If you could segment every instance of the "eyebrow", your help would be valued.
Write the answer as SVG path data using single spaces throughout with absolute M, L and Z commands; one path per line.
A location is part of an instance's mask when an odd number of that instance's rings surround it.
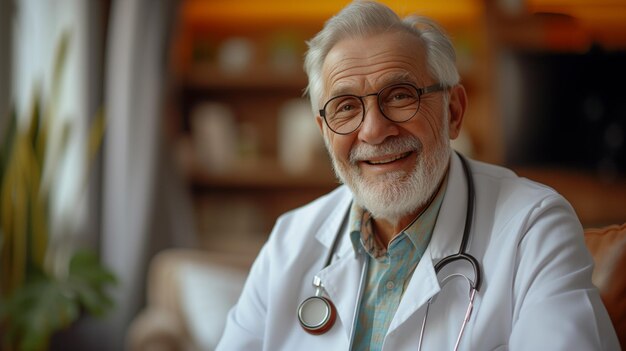
M 416 84 L 415 78 L 406 71 L 399 73 L 401 72 L 391 74 L 384 77 L 380 80 L 376 82 L 380 89 L 389 85 L 399 83 L 409 83 Z
M 407 72 L 396 72 L 383 77 L 382 79 L 376 81 L 376 84 L 378 87 L 377 91 L 387 86 L 397 83 L 409 83 L 416 84 L 414 77 Z M 353 87 L 348 85 L 344 84 L 330 91 L 329 97 L 331 98 L 343 95 L 355 95 Z
M 354 94 L 352 86 L 346 85 L 344 84 L 332 90 L 331 90 L 329 94 L 329 98 L 332 98 L 337 96 L 346 95 L 350 95 Z

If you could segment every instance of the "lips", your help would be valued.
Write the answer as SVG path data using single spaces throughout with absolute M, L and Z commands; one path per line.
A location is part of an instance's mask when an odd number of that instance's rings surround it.
M 422 143 L 418 138 L 409 136 L 400 137 L 400 136 L 388 138 L 382 143 L 375 145 L 364 143 L 358 143 L 350 150 L 349 159 L 350 164 L 355 166 L 359 164 L 380 168 L 380 170 L 387 169 L 386 165 L 390 166 L 398 162 L 402 162 L 410 157 L 414 154 L 420 154 L 422 147 Z
M 407 152 L 390 156 L 387 157 L 374 160 L 366 160 L 365 162 L 372 165 L 378 165 L 390 163 L 407 157 L 411 154 L 410 150 L 409 152 Z

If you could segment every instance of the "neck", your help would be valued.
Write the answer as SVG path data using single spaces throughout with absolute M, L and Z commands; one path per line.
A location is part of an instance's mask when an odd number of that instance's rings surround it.
M 403 217 L 399 220 L 395 222 L 391 222 L 383 218 L 372 218 L 373 225 L 376 236 L 385 247 L 388 247 L 390 242 L 397 234 L 401 232 L 414 222 L 430 204 L 430 201 L 429 203 L 420 208 L 416 211 Z
M 447 175 L 447 169 L 444 175 L 426 203 L 410 213 L 402 217 L 396 221 L 390 221 L 384 218 L 372 218 L 375 235 L 382 245 L 388 248 L 390 242 L 395 236 L 413 224 L 431 204 L 439 192 L 442 185 Z

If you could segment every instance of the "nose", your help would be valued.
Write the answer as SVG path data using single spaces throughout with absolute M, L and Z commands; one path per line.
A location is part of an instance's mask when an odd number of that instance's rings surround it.
M 381 143 L 387 138 L 391 136 L 396 136 L 400 133 L 397 124 L 391 121 L 384 116 L 378 104 L 375 96 L 372 98 L 364 99 L 365 113 L 364 119 L 358 131 L 358 136 L 360 141 L 373 145 L 376 145 Z

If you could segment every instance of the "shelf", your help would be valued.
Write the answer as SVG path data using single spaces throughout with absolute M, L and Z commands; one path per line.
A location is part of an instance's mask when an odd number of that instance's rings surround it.
M 283 170 L 277 161 L 269 158 L 264 160 L 256 160 L 248 164 L 244 163 L 233 166 L 232 169 L 222 173 L 211 173 L 196 165 L 191 172 L 190 178 L 195 188 L 202 188 L 219 189 L 233 191 L 234 189 L 245 190 L 255 189 L 260 190 L 317 189 L 322 189 L 326 188 L 331 189 L 338 184 L 329 168 L 327 172 L 319 167 L 300 174 L 291 174 Z
M 330 190 L 339 185 L 331 169 L 330 161 L 326 159 L 315 160 L 314 165 L 311 169 L 291 173 L 285 170 L 277 158 L 269 157 L 258 157 L 253 159 L 237 162 L 223 171 L 213 173 L 198 160 L 193 149 L 189 143 L 181 143 L 178 152 L 179 167 L 194 189 L 200 190 L 239 191 L 259 190 L 263 191 L 284 190 Z
M 295 174 L 287 172 L 278 159 L 280 132 L 278 120 L 285 102 L 300 97 L 308 84 L 301 62 L 306 47 L 303 42 L 317 33 L 327 19 L 344 5 L 332 0 L 305 2 L 282 0 L 265 2 L 184 0 L 181 5 L 172 56 L 174 122 L 172 127 L 177 133 L 175 142 L 185 144 L 178 161 L 192 195 L 203 240 L 221 250 L 240 241 L 249 245 L 252 233 L 261 233 L 261 240 L 270 231 L 276 218 L 284 212 L 307 203 L 338 186 L 329 162 L 321 152 L 310 170 Z M 488 10 L 499 3 L 473 0 L 429 1 L 419 0 L 410 4 L 386 1 L 402 13 L 418 12 L 436 19 L 451 35 L 458 50 L 458 66 L 470 97 L 464 129 L 472 139 L 475 159 L 498 164 L 504 161 L 503 123 L 499 118 L 496 78 L 500 49 L 517 52 L 580 53 L 599 43 L 605 49 L 624 49 L 626 45 L 625 4 L 623 0 L 530 0 L 516 13 L 505 14 Z M 518 174 L 553 187 L 570 201 L 585 227 L 626 222 L 626 178 L 606 183 L 593 174 L 558 169 L 520 168 Z M 191 124 L 194 107 L 205 102 L 221 104 L 229 108 L 238 127 L 251 127 L 255 132 L 237 134 L 239 143 L 254 139 L 254 149 L 249 152 L 238 144 L 233 147 L 241 160 L 224 172 L 210 171 L 194 154 L 190 139 L 194 131 Z M 252 53 L 245 64 L 234 69 L 231 60 L 220 55 L 229 39 L 247 39 Z M 280 64 L 280 49 L 286 47 L 297 62 L 287 66 Z M 237 53 L 226 57 L 243 58 Z
M 227 90 L 231 91 L 254 90 L 304 90 L 307 85 L 307 79 L 303 71 L 293 72 L 282 72 L 265 69 L 252 69 L 237 73 L 230 74 L 222 71 L 215 67 L 198 67 L 193 69 L 185 75 L 182 82 L 185 87 L 198 90 Z
M 332 0 L 319 0 L 314 2 L 285 0 L 276 0 L 259 2 L 254 0 L 218 1 L 185 0 L 181 9 L 181 15 L 184 21 L 194 27 L 227 28 L 232 31 L 241 30 L 253 31 L 262 28 L 282 26 L 293 26 L 320 29 L 323 23 L 343 8 L 347 2 Z M 466 23 L 479 16 L 483 6 L 481 1 L 473 0 L 450 0 L 444 1 L 416 0 L 409 2 L 387 1 L 382 2 L 395 9 L 402 15 L 416 13 L 435 18 L 441 22 L 454 24 L 459 23 Z
M 626 46 L 626 2 L 614 0 L 585 0 L 573 1 L 551 0 L 531 0 L 524 11 L 516 13 L 500 13 L 493 18 L 495 25 L 492 30 L 499 46 L 516 50 L 550 52 L 560 52 L 585 53 L 593 46 L 597 45 L 606 50 L 624 50 Z

